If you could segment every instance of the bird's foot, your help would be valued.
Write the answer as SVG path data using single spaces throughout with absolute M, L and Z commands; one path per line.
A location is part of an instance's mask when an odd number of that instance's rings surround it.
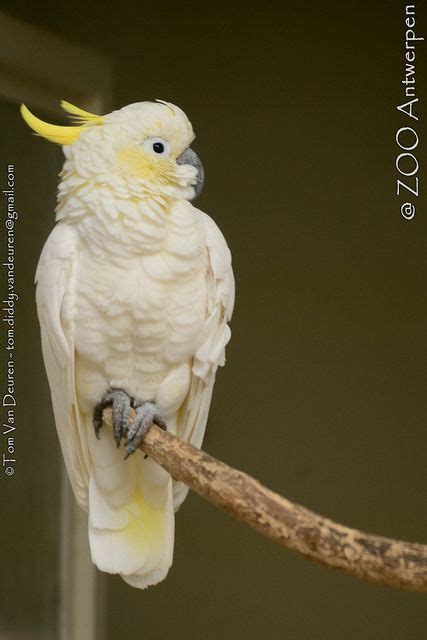
M 103 412 L 105 408 L 112 406 L 113 435 L 117 447 L 119 447 L 121 439 L 126 437 L 128 429 L 128 419 L 130 407 L 133 407 L 133 399 L 126 392 L 121 389 L 110 389 L 103 397 L 101 401 L 95 406 L 93 417 L 93 423 L 97 439 L 100 439 L 100 431 L 102 426 L 103 416 Z
M 154 402 L 148 401 L 136 407 L 136 415 L 127 433 L 126 450 L 125 460 L 139 447 L 139 446 L 153 423 L 165 430 L 167 428 L 158 406 Z

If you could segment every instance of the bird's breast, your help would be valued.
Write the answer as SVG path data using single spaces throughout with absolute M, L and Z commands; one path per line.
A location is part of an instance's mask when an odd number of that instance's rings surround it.
M 111 261 L 105 256 L 95 255 L 86 245 L 80 256 L 76 278 L 75 332 L 76 356 L 78 367 L 77 375 L 85 379 L 86 387 L 106 385 L 127 387 L 135 395 L 146 397 L 155 395 L 158 386 L 172 368 L 191 359 L 197 347 L 207 311 L 207 281 L 206 276 L 208 261 L 202 224 L 195 215 L 178 214 L 170 220 L 162 249 L 153 253 Z

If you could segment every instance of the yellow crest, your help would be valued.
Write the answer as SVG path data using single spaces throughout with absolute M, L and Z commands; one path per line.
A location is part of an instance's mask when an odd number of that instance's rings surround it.
M 63 145 L 71 144 L 77 140 L 83 130 L 91 126 L 102 124 L 103 120 L 103 116 L 96 115 L 88 112 L 65 101 L 61 101 L 61 107 L 79 124 L 68 126 L 62 126 L 50 124 L 43 121 L 32 114 L 24 104 L 21 105 L 21 115 L 29 127 L 37 134 L 52 142 Z

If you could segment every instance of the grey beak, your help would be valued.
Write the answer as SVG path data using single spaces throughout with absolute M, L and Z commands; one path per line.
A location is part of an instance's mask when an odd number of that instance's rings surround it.
M 176 160 L 177 164 L 183 165 L 186 164 L 193 166 L 197 169 L 197 173 L 196 184 L 193 186 L 195 190 L 195 194 L 194 198 L 197 198 L 203 189 L 204 181 L 205 176 L 203 166 L 199 158 L 195 152 L 191 148 L 187 148 Z

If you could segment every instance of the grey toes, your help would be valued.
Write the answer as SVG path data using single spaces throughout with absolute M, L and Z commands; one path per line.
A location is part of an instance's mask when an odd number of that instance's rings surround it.
M 113 435 L 118 449 L 121 439 L 126 437 L 128 422 L 129 411 L 132 405 L 132 401 L 125 392 L 117 390 L 115 398 L 113 402 Z
M 96 406 L 94 410 L 93 421 L 96 437 L 100 440 L 100 432 L 102 425 L 102 417 L 104 409 L 109 406 L 112 406 L 113 434 L 117 447 L 119 447 L 121 439 L 125 437 L 127 432 L 128 420 L 129 411 L 132 405 L 133 401 L 126 392 L 121 389 L 110 389 Z
M 144 402 L 135 408 L 134 404 L 134 400 L 122 389 L 110 389 L 96 406 L 93 415 L 93 421 L 96 437 L 100 439 L 100 433 L 102 425 L 103 412 L 106 407 L 112 406 L 113 434 L 117 447 L 119 447 L 122 438 L 126 438 L 126 454 L 125 459 L 135 452 L 141 443 L 153 423 L 165 430 L 167 428 L 158 406 L 153 402 Z M 135 410 L 136 415 L 129 429 L 128 427 L 129 412 L 132 406 Z
M 126 452 L 125 459 L 135 452 L 143 440 L 146 434 L 152 425 L 154 423 L 166 430 L 166 425 L 157 405 L 152 402 L 145 402 L 136 408 L 136 415 L 132 424 L 127 433 Z
M 95 432 L 96 438 L 101 439 L 100 432 L 102 425 L 102 421 L 103 409 L 109 405 L 102 406 L 102 403 L 98 403 L 100 404 L 97 404 L 94 410 L 93 419 L 93 424 Z

